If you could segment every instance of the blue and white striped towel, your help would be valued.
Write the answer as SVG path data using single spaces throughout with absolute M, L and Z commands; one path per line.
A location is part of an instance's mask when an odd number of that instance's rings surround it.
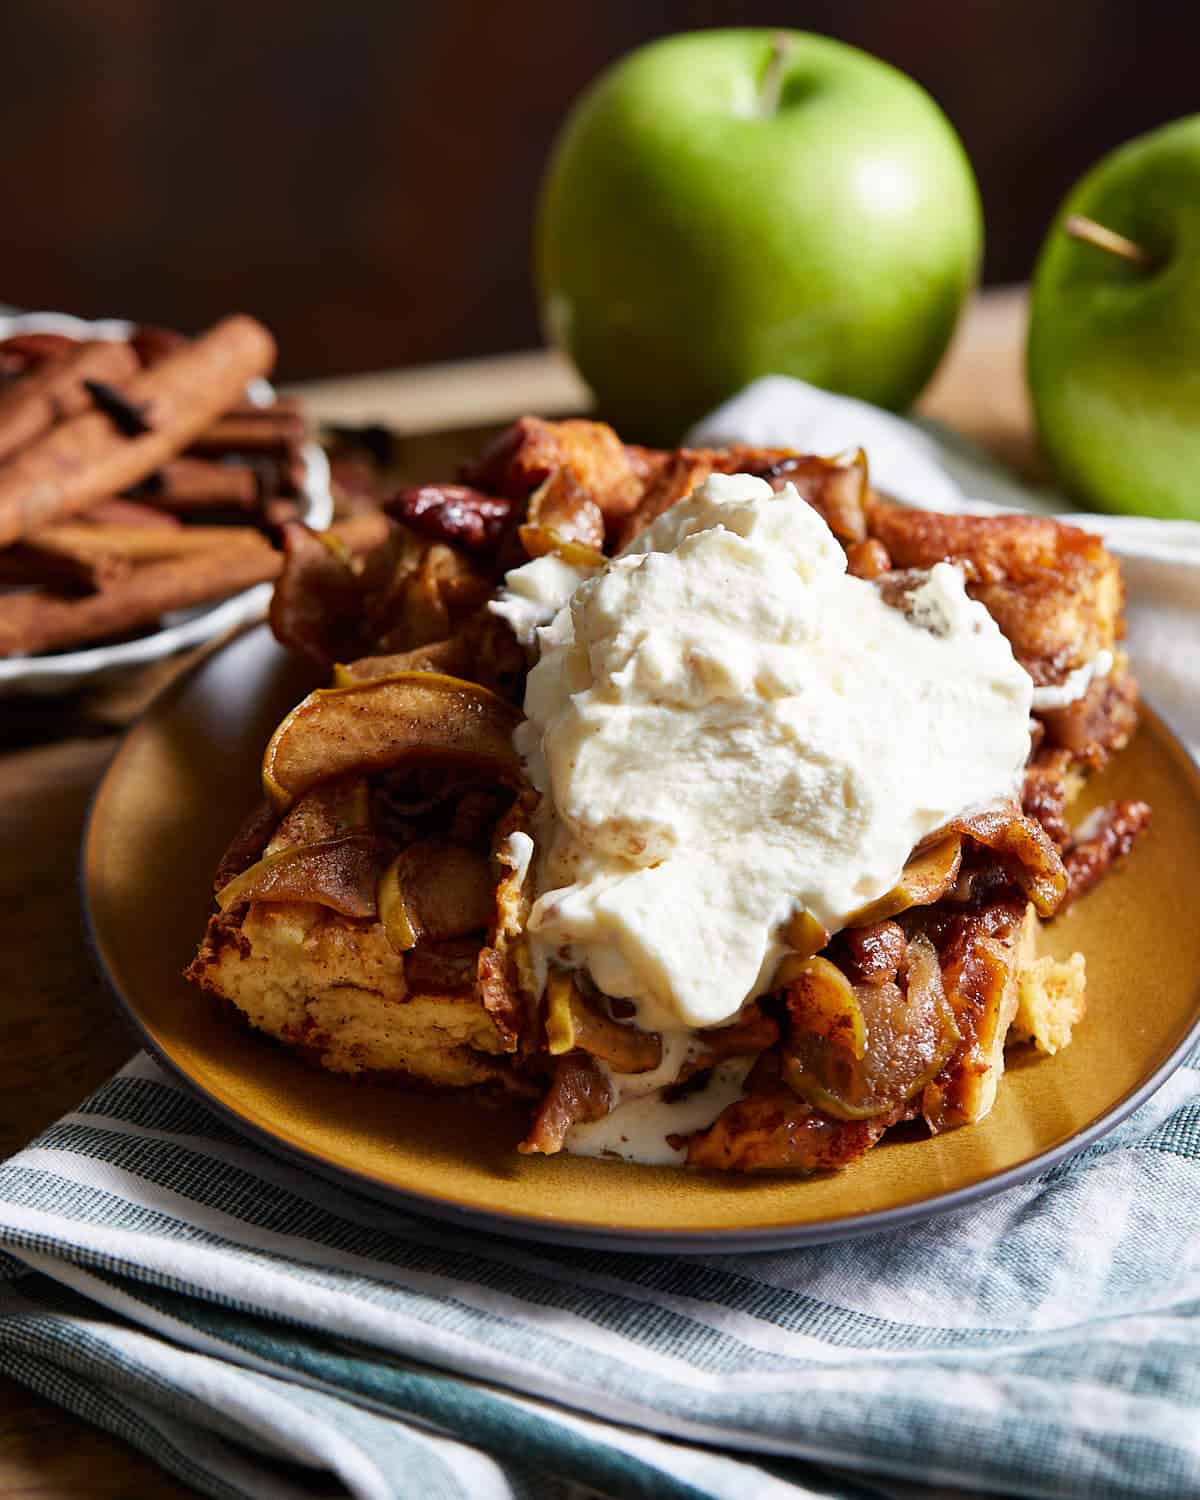
M 363 1500 L 564 1497 L 576 1486 L 613 1496 L 735 1500 L 908 1494 L 902 1483 L 1044 1497 L 1195 1497 L 1200 1491 L 1200 1052 L 1139 1113 L 1099 1144 L 1038 1180 L 926 1225 L 806 1251 L 693 1259 L 575 1251 L 530 1245 L 419 1219 L 322 1183 L 246 1144 L 143 1057 L 0 1169 L 0 1363 L 1 1370 L 130 1440 L 205 1493 L 223 1497 L 310 1497 L 317 1469 Z
M 436 1224 L 319 1181 L 241 1139 L 143 1056 L 0 1169 L 0 1370 L 135 1443 L 206 1495 L 287 1499 L 345 1493 L 368 1500 L 566 1500 L 595 1494 L 687 1500 L 792 1500 L 796 1497 L 951 1496 L 967 1491 L 1073 1500 L 1200 1496 L 1200 1050 L 1140 1111 L 1098 1144 L 1034 1181 L 925 1225 L 804 1251 L 691 1259 L 562 1250 Z M 1200 606 L 1188 528 L 1154 536 L 1130 522 L 1138 640 L 1169 642 L 1138 665 L 1158 672 L 1162 702 L 1200 740 L 1194 623 L 1180 637 L 1170 611 L 1194 621 Z

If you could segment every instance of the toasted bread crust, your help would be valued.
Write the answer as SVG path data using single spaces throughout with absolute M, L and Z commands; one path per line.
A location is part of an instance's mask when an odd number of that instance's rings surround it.
M 262 903 L 253 903 L 244 913 L 215 915 L 187 977 L 236 1008 L 251 1026 L 303 1052 L 330 1072 L 398 1074 L 446 1089 L 513 1081 L 501 1035 L 475 991 L 473 967 L 467 962 L 457 984 L 441 989 L 409 987 L 403 957 L 392 950 L 380 923 L 351 920 L 311 903 Z
M 894 566 L 927 568 L 940 561 L 955 561 L 966 568 L 968 592 L 986 607 L 1010 641 L 1015 654 L 1037 685 L 1058 684 L 1072 671 L 1090 662 L 1100 651 L 1113 649 L 1119 636 L 1123 590 L 1118 564 L 1097 536 L 1047 517 L 1011 514 L 992 516 L 954 515 L 917 511 L 873 494 L 867 504 L 867 531 L 887 549 Z

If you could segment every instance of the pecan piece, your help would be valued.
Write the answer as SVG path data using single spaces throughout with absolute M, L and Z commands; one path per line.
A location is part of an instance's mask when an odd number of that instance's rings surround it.
M 402 489 L 382 506 L 385 512 L 411 529 L 434 540 L 458 545 L 472 552 L 491 552 L 499 545 L 514 508 L 514 501 L 461 484 L 427 484 Z
M 1118 801 L 1099 809 L 1086 820 L 1075 840 L 1064 856 L 1068 877 L 1068 885 L 1064 906 L 1078 899 L 1090 890 L 1121 860 L 1128 855 L 1133 845 L 1151 822 L 1151 810 L 1148 804 L 1138 801 Z

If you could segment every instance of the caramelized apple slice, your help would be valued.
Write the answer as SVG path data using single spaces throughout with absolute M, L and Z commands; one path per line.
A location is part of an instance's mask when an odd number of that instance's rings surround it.
M 739 1173 L 772 1171 L 808 1174 L 841 1169 L 867 1152 L 896 1120 L 890 1114 L 857 1121 L 842 1121 L 816 1111 L 785 1085 L 754 1093 L 732 1103 L 709 1128 L 696 1134 L 689 1140 L 687 1161 L 689 1166 Z
M 415 912 L 410 909 L 404 885 L 397 868 L 399 859 L 392 861 L 379 879 L 377 889 L 378 916 L 390 946 L 397 953 L 408 952 L 417 946 L 421 933 Z
M 287 848 L 371 832 L 369 791 L 364 777 L 352 776 L 323 783 L 313 788 L 295 802 L 274 830 L 265 852 L 273 854 Z
M 788 1005 L 794 1028 L 783 1053 L 783 1078 L 794 1091 L 814 1107 L 841 1120 L 860 1120 L 891 1113 L 919 1093 L 940 1071 L 962 1039 L 943 987 L 938 956 L 930 940 L 920 935 L 909 942 L 903 966 L 903 985 L 891 981 L 851 988 L 864 1029 L 862 1051 L 854 1051 L 855 1028 L 828 1023 L 835 987 L 829 980 L 813 985 L 815 1005 L 802 985 L 789 989 Z
M 632 1074 L 652 1071 L 662 1060 L 661 1036 L 613 1020 L 581 992 L 571 976 L 560 971 L 551 975 L 547 987 L 546 1029 L 548 1050 L 555 1057 L 577 1049 L 605 1061 L 615 1072 Z
M 445 640 L 436 642 L 409 651 L 387 655 L 362 657 L 353 661 L 335 663 L 333 671 L 333 686 L 345 687 L 369 680 L 411 673 L 417 671 L 459 676 L 470 666 L 468 645 L 460 634 Z
M 838 967 L 829 960 L 819 957 L 811 957 L 803 962 L 787 987 L 787 1005 L 794 1026 L 858 1060 L 862 1059 L 867 1046 L 867 1033 L 862 1011 L 854 987 Z
M 522 1154 L 555 1154 L 561 1150 L 569 1130 L 576 1124 L 590 1122 L 604 1117 L 612 1110 L 615 1093 L 609 1078 L 592 1058 L 580 1051 L 559 1056 L 550 1085 L 537 1109 L 528 1135 L 516 1148 Z
M 684 1064 L 679 1076 L 681 1083 L 727 1059 L 759 1055 L 776 1044 L 779 1038 L 778 1024 L 760 1009 L 758 1003 L 752 1003 L 744 1009 L 738 1020 L 727 1026 L 703 1031 L 696 1040 L 702 1043 L 703 1050 L 696 1051 Z
M 603 552 L 587 544 L 562 536 L 558 530 L 544 525 L 530 523 L 521 526 L 518 533 L 521 543 L 530 558 L 536 558 L 549 554 L 553 554 L 572 567 L 598 570 L 606 565 L 607 559 Z
M 447 761 L 456 766 L 473 768 L 512 785 L 522 781 L 520 761 L 510 741 L 521 712 L 478 684 L 432 672 L 412 672 L 313 692 L 285 717 L 270 740 L 263 761 L 263 785 L 268 796 L 281 811 L 316 783 L 352 772 L 366 774 L 394 767 L 408 761 Z
M 911 907 L 930 905 L 941 898 L 955 883 L 961 864 L 961 839 L 956 835 L 950 835 L 917 851 L 906 864 L 896 885 L 876 900 L 852 913 L 846 920 L 846 926 L 857 927 L 872 925 Z
M 949 827 L 992 851 L 1006 865 L 1014 879 L 1042 917 L 1051 917 L 1061 905 L 1068 889 L 1068 875 L 1060 853 L 1039 823 L 1027 816 L 1014 803 L 957 818 Z
M 221 888 L 215 899 L 223 912 L 249 901 L 296 901 L 317 903 L 352 918 L 374 918 L 377 913 L 376 886 L 382 855 L 380 840 L 371 835 L 359 834 L 291 847 L 267 855 Z
M 818 953 L 829 943 L 831 934 L 807 909 L 801 909 L 790 918 L 783 928 L 780 935 L 791 951 L 784 962 L 794 958 L 802 961 Z
M 380 878 L 378 890 L 378 914 L 392 948 L 401 952 L 410 950 L 424 937 L 437 942 L 487 929 L 494 910 L 494 886 L 485 856 L 442 840 L 430 839 L 409 846 L 393 859 Z
M 970 1043 L 941 1077 L 936 1074 L 922 1094 L 922 1112 L 932 1132 L 980 1121 L 991 1109 L 1004 1068 L 1004 1043 L 1018 1007 L 1020 975 L 1035 958 L 1038 923 L 1032 903 L 1008 900 L 980 909 L 969 908 L 953 918 L 946 936 L 940 939 L 942 980 L 951 1008 L 961 1015 Z
M 582 486 L 569 468 L 558 468 L 529 496 L 523 533 L 527 528 L 547 528 L 563 542 L 580 545 L 586 550 L 602 551 L 605 538 L 604 515 L 597 503 Z

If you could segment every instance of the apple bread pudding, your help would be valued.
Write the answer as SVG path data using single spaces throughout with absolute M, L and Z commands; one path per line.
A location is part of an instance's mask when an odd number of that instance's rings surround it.
M 871 490 L 864 456 L 830 460 L 781 449 L 654 450 L 626 445 L 604 423 L 527 418 L 510 428 L 453 482 L 406 488 L 384 505 L 394 524 L 383 546 L 363 557 L 292 523 L 270 617 L 279 641 L 333 675 L 280 723 L 263 757 L 264 803 L 236 836 L 216 876 L 216 908 L 188 975 L 261 1030 L 328 1069 L 384 1082 L 528 1099 L 527 1153 L 571 1152 L 730 1170 L 812 1172 L 846 1165 L 900 1121 L 923 1120 L 932 1133 L 981 1120 L 992 1107 L 1010 1044 L 1058 1052 L 1085 1014 L 1085 959 L 1038 956 L 1039 928 L 1122 861 L 1150 819 L 1145 803 L 1113 802 L 1073 826 L 1068 809 L 1086 779 L 1127 743 L 1137 723 L 1137 689 L 1124 653 L 1119 566 L 1095 536 L 1045 517 L 946 515 L 908 509 Z

